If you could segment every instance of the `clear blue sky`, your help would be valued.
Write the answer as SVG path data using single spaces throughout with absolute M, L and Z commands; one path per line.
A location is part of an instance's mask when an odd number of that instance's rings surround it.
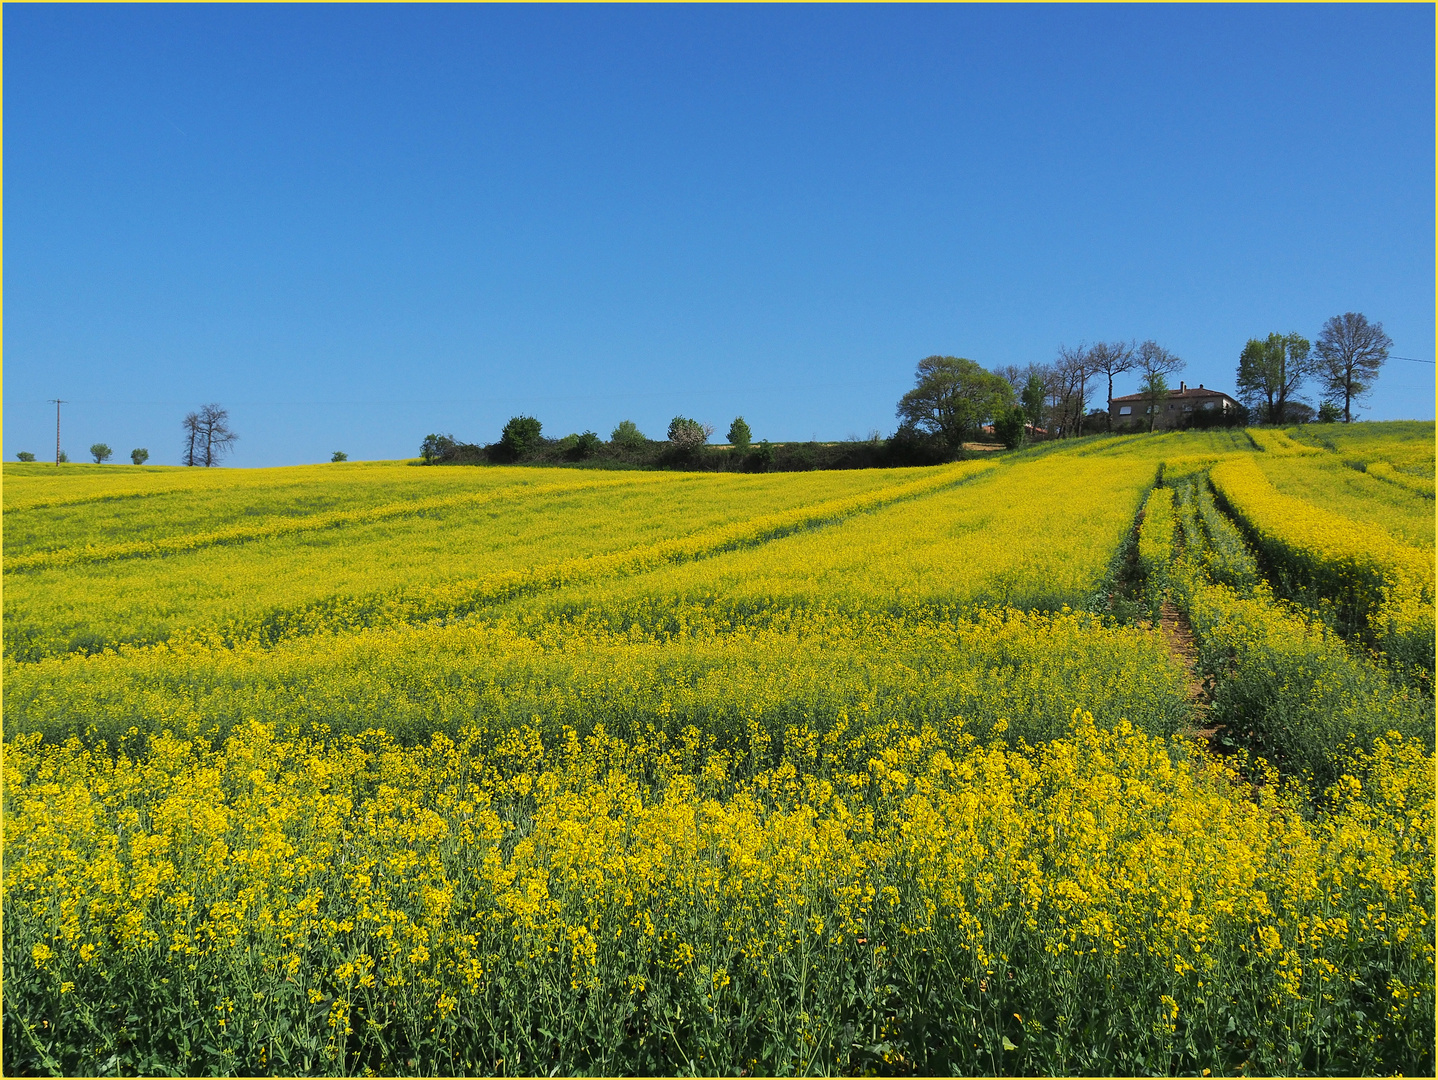
M 64 447 L 76 461 L 95 440 L 177 464 L 183 412 L 211 400 L 229 406 L 239 439 L 232 465 L 413 456 L 428 431 L 491 442 L 510 414 L 533 413 L 551 436 L 633 420 L 657 438 L 676 413 L 726 426 L 743 413 L 759 439 L 829 439 L 894 429 L 894 406 L 926 354 L 965 355 L 988 367 L 1051 360 L 1059 343 L 1153 337 L 1188 360 L 1187 381 L 1230 389 L 1243 341 L 1275 330 L 1315 336 L 1326 317 L 1353 309 L 1383 322 L 1400 356 L 1434 359 L 1434 7 L 1406 6 L 917 7 L 4 6 L 4 452 L 53 453 L 53 396 L 67 398 Z M 1390 360 L 1366 417 L 1433 418 L 1434 367 Z

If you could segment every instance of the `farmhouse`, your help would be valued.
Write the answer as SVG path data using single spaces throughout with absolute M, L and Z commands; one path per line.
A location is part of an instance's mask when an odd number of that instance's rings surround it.
M 1241 407 L 1239 403 L 1226 393 L 1206 388 L 1201 384 L 1196 388 L 1191 388 L 1181 381 L 1178 389 L 1168 391 L 1165 398 L 1157 403 L 1158 413 L 1152 425 L 1155 430 L 1185 427 L 1190 423 L 1195 412 L 1227 414 Z M 1143 393 L 1137 393 L 1112 398 L 1108 406 L 1113 427 L 1138 426 L 1148 427 L 1153 404 Z

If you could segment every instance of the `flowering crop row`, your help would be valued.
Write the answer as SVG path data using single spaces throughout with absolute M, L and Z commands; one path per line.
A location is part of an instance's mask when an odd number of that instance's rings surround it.
M 947 467 L 928 476 L 879 490 L 732 523 L 696 535 L 667 539 L 612 553 L 583 556 L 527 569 L 510 570 L 429 588 L 354 598 L 329 598 L 294 609 L 274 609 L 257 618 L 235 620 L 222 627 L 220 635 L 225 642 L 250 641 L 269 645 L 294 635 L 307 635 L 326 629 L 408 624 L 463 617 L 479 608 L 503 600 L 583 582 L 646 573 L 665 566 L 704 558 L 724 551 L 761 544 L 786 535 L 872 511 L 900 501 L 934 493 L 994 467 L 989 462 L 977 461 Z
M 1161 578 L 1173 556 L 1175 523 L 1172 487 L 1155 487 L 1144 504 L 1143 517 L 1138 536 L 1138 558 L 1142 572 L 1149 579 Z
M 1255 447 L 1261 451 L 1277 455 L 1288 456 L 1321 455 L 1323 450 L 1298 442 L 1282 431 L 1271 429 L 1253 428 L 1248 430 L 1248 435 Z
M 1333 781 L 1342 766 L 1345 745 L 1369 746 L 1386 732 L 1397 731 L 1432 749 L 1434 732 L 1434 701 L 1416 688 L 1396 684 L 1390 672 L 1350 646 L 1325 625 L 1275 601 L 1270 585 L 1258 578 L 1252 556 L 1244 553 L 1231 525 L 1224 528 L 1203 487 L 1193 482 L 1180 489 L 1180 520 L 1184 522 L 1185 551 L 1169 572 L 1178 602 L 1188 616 L 1197 635 L 1199 668 L 1214 682 L 1212 719 L 1228 727 L 1228 736 L 1320 790 Z M 1201 515 L 1188 510 L 1197 503 L 1207 511 Z
M 1416 667 L 1432 677 L 1434 576 L 1432 556 L 1399 542 L 1383 530 L 1346 519 L 1275 490 L 1251 459 L 1235 458 L 1218 464 L 1211 472 L 1214 488 L 1251 536 L 1277 577 L 1280 590 L 1326 615 L 1344 632 L 1366 633 L 1405 667 Z
M 692 612 L 685 625 L 653 633 L 633 624 L 617 632 L 595 619 L 430 625 L 292 639 L 267 649 L 249 645 L 231 649 L 175 644 L 88 657 L 71 656 L 11 667 L 6 684 L 6 730 L 119 745 L 131 729 L 146 735 L 168 731 L 221 743 L 230 730 L 260 715 L 284 736 L 383 728 L 399 741 L 425 743 L 433 732 L 489 734 L 531 724 L 552 740 L 566 725 L 587 736 L 598 724 L 625 738 L 696 727 L 737 755 L 750 758 L 791 725 L 805 725 L 827 739 L 842 727 L 853 739 L 873 726 L 962 723 L 970 733 L 1038 744 L 1064 731 L 1074 709 L 1090 702 L 1101 726 L 1125 720 L 1158 737 L 1176 732 L 1185 718 L 1185 675 L 1154 632 L 1108 625 L 1084 613 L 983 612 L 946 621 L 806 610 L 740 627 Z
M 162 641 L 189 630 L 215 629 L 234 622 L 262 623 L 270 612 L 284 614 L 337 599 L 377 610 L 400 594 L 418 596 L 438 585 L 481 581 L 599 554 L 611 554 L 714 532 L 739 522 L 871 493 L 931 473 L 870 471 L 772 476 L 659 475 L 656 479 L 524 497 L 534 487 L 513 474 L 536 475 L 534 470 L 496 469 L 486 490 L 513 491 L 514 497 L 424 515 L 296 534 L 234 546 L 203 548 L 161 558 L 78 565 L 6 576 L 5 655 L 27 661 L 66 650 L 92 652 L 119 644 Z M 376 469 L 372 486 L 355 488 L 352 477 L 315 486 L 307 501 L 327 510 L 340 499 L 371 503 L 374 489 L 416 496 L 411 476 L 432 476 L 441 490 L 479 474 L 456 494 L 467 495 L 491 470 L 428 469 Z M 125 507 L 116 532 L 135 534 L 141 527 L 164 534 L 190 513 L 162 499 L 156 508 L 141 500 Z M 254 507 L 253 493 L 228 497 L 222 491 L 206 504 L 220 520 L 240 520 Z M 56 514 L 57 527 L 85 533 L 116 519 L 113 507 L 101 515 Z M 276 477 L 279 505 L 294 512 L 301 500 L 292 477 Z
M 1389 462 L 1377 461 L 1367 464 L 1365 471 L 1369 475 L 1431 499 L 1435 498 L 1435 484 L 1432 476 L 1425 477 L 1397 471 Z
M 1320 507 L 1326 512 L 1386 531 L 1399 542 L 1430 552 L 1434 545 L 1433 505 L 1416 493 L 1386 482 L 1355 467 L 1359 462 L 1338 460 L 1333 454 L 1309 457 L 1254 455 L 1254 461 L 1273 486 L 1280 492 Z
M 341 510 L 296 517 L 276 517 L 226 528 L 167 537 L 101 545 L 61 548 L 13 556 L 4 562 L 7 573 L 59 568 L 79 564 L 180 554 L 214 546 L 244 543 L 436 513 L 462 507 L 473 508 L 515 499 L 542 499 L 557 495 L 664 481 L 664 477 L 651 474 L 629 474 L 562 483 L 506 488 L 417 499 L 354 510 Z

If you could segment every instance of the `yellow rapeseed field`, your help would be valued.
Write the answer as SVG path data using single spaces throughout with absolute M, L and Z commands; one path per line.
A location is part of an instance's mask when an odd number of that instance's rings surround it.
M 1433 661 L 1387 649 L 1433 610 L 1432 580 L 1397 539 L 1275 488 L 1254 461 L 1326 462 L 1335 451 L 1276 432 L 1217 431 L 1078 440 L 929 469 L 750 476 L 383 464 L 252 471 L 5 466 L 3 1056 L 7 1073 L 733 1074 L 850 1073 L 1432 1074 L 1434 1042 Z M 1197 657 L 1177 653 L 1151 620 L 1166 603 L 1191 620 Z M 1362 622 L 1334 617 L 1351 577 L 1373 595 Z M 1423 491 L 1387 483 L 1384 496 L 1432 504 Z

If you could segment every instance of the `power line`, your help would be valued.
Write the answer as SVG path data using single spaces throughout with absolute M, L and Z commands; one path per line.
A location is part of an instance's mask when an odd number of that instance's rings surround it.
M 1435 364 L 1435 361 L 1415 358 L 1412 358 L 1390 355 L 1388 358 L 1428 364 Z

